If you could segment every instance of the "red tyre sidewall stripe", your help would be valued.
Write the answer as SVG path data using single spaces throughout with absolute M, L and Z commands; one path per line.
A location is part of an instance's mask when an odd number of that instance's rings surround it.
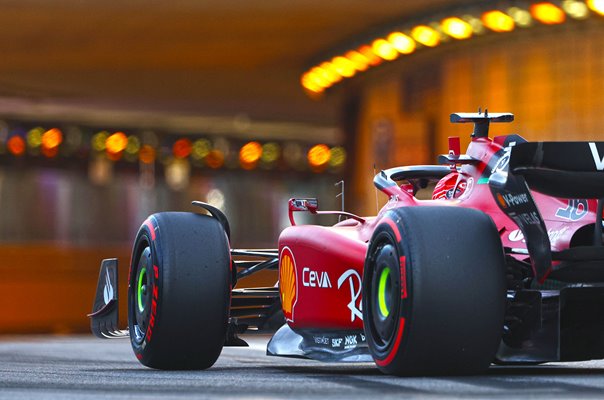
M 383 367 L 389 365 L 393 360 L 396 356 L 400 345 L 401 340 L 403 336 L 405 322 L 405 318 L 400 318 L 397 336 L 394 344 L 392 348 L 387 357 L 382 360 L 376 359 L 375 361 L 377 365 Z
M 395 237 L 398 243 L 400 243 L 402 238 L 402 237 L 398 228 L 395 222 L 389 218 L 384 218 L 383 221 L 389 225 L 393 231 L 395 235 Z
M 147 219 L 144 223 L 145 227 L 146 225 L 149 230 L 151 235 L 151 240 L 154 241 L 156 240 L 156 233 L 153 225 L 150 219 Z

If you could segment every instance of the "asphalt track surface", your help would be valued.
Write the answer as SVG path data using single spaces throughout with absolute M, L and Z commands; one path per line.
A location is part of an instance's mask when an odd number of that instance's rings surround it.
M 185 398 L 260 399 L 284 398 L 293 399 L 318 398 L 324 399 L 455 398 L 604 398 L 604 361 L 576 363 L 561 363 L 529 367 L 492 367 L 485 375 L 472 377 L 398 378 L 383 375 L 371 364 L 328 364 L 305 360 L 271 357 L 265 356 L 266 336 L 245 337 L 250 343 L 250 348 L 225 348 L 216 365 L 209 370 L 188 372 L 151 370 L 141 366 L 132 354 L 128 340 L 101 340 L 86 336 L 40 337 L 0 338 L 0 399 L 105 399 L 109 398 L 140 399 L 148 398 L 175 399 Z

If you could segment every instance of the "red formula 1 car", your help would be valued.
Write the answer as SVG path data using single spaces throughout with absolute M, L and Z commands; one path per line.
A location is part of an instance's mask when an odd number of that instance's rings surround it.
M 161 369 L 204 369 L 213 365 L 224 346 L 246 344 L 236 336 L 247 328 L 263 326 L 275 308 L 281 308 L 285 321 L 267 345 L 267 355 L 301 357 L 327 361 L 374 361 L 385 374 L 470 374 L 483 372 L 492 363 L 536 363 L 604 358 L 604 253 L 602 221 L 604 198 L 604 142 L 528 142 L 517 135 L 487 138 L 490 122 L 511 122 L 514 115 L 481 113 L 451 114 L 451 121 L 475 123 L 467 154 L 460 154 L 459 138 L 449 139 L 449 154 L 439 157 L 439 166 L 403 166 L 378 172 L 373 184 L 390 199 L 376 217 L 361 217 L 343 212 L 318 211 L 316 199 L 291 199 L 289 205 L 291 225 L 280 234 L 277 250 L 231 250 L 229 225 L 223 213 L 209 205 L 197 202 L 209 215 L 173 212 L 153 214 L 143 223 L 135 240 L 128 278 L 128 331 L 117 331 L 117 260 L 103 260 L 92 316 L 92 331 L 99 337 L 129 337 L 136 356 L 143 365 Z M 267 268 L 279 268 L 279 286 L 238 290 L 236 280 Z M 295 225 L 295 212 L 342 215 L 347 218 L 333 226 Z M 433 200 L 418 200 L 414 194 L 431 182 L 437 182 Z

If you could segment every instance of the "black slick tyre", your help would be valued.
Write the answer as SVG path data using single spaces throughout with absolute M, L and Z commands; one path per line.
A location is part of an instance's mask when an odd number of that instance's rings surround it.
M 220 354 L 225 340 L 229 314 L 231 283 L 231 266 L 228 239 L 220 223 L 210 216 L 180 212 L 166 212 L 152 215 L 141 225 L 134 244 L 129 275 L 128 302 L 128 322 L 132 347 L 136 356 L 143 365 L 159 369 L 205 369 L 213 365 Z
M 363 311 L 364 327 L 370 351 L 379 369 L 384 373 L 396 375 L 464 375 L 484 372 L 493 360 L 501 340 L 506 297 L 504 255 L 497 229 L 491 219 L 481 211 L 454 207 L 406 207 L 388 211 L 374 231 L 367 253 L 363 279 Z

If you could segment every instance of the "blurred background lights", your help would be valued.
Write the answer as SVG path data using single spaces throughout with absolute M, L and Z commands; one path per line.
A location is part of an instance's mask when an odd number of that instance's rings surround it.
M 411 30 L 411 36 L 418 42 L 428 47 L 433 47 L 437 46 L 440 42 L 440 34 L 434 29 L 428 26 L 424 25 L 418 25 Z
M 584 2 L 576 0 L 564 0 L 561 4 L 563 10 L 571 17 L 575 19 L 586 19 L 589 15 L 589 11 L 588 7 Z
M 532 19 L 531 14 L 528 10 L 522 9 L 518 7 L 512 7 L 507 10 L 509 15 L 513 20 L 516 25 L 522 28 L 528 27 L 532 25 Z
M 91 142 L 92 148 L 97 151 L 101 151 L 105 150 L 106 146 L 106 142 L 109 135 L 107 131 L 102 131 L 97 133 L 92 137 Z
M 217 169 L 223 166 L 225 159 L 225 155 L 221 150 L 217 149 L 212 149 L 205 158 L 206 165 L 211 168 L 213 169 Z
M 202 160 L 208 155 L 211 150 L 212 146 L 210 141 L 206 139 L 198 139 L 193 143 L 192 147 L 192 151 L 191 153 L 193 158 L 197 160 Z
M 514 20 L 508 15 L 498 10 L 494 10 L 486 12 L 482 15 L 482 20 L 485 26 L 495 32 L 509 32 L 513 30 L 515 26 Z
M 155 162 L 156 154 L 156 150 L 151 146 L 146 144 L 141 147 L 141 148 L 139 152 L 139 159 L 141 163 L 146 164 L 151 164 Z
M 395 50 L 402 54 L 410 54 L 414 52 L 416 47 L 415 41 L 410 37 L 400 32 L 393 32 L 388 36 L 388 40 L 391 44 Z
M 566 18 L 566 15 L 563 10 L 551 3 L 544 2 L 531 5 L 530 8 L 531 13 L 534 18 L 544 24 L 552 25 L 553 24 L 559 24 L 564 22 Z
M 587 5 L 590 9 L 598 14 L 603 15 L 604 15 L 604 0 L 587 0 Z
M 330 149 L 330 154 L 329 165 L 332 167 L 340 167 L 344 165 L 346 160 L 346 152 L 344 148 L 339 146 L 335 146 Z
M 375 54 L 380 57 L 387 61 L 391 61 L 397 58 L 399 54 L 397 50 L 393 47 L 391 43 L 384 39 L 381 38 L 374 41 L 372 45 L 372 49 Z
M 345 57 L 341 56 L 337 56 L 332 59 L 332 64 L 334 68 L 337 73 L 344 77 L 349 78 L 355 75 L 356 71 L 355 65 L 352 61 Z
M 262 155 L 262 147 L 260 143 L 254 141 L 247 143 L 241 147 L 239 154 L 239 158 L 240 164 L 243 169 L 251 169 L 255 168 L 257 163 Z
M 107 138 L 105 144 L 105 148 L 109 154 L 117 155 L 126 149 L 128 142 L 127 136 L 122 132 L 116 132 L 108 137 Z
M 317 144 L 310 148 L 307 154 L 308 161 L 310 166 L 314 168 L 319 167 L 325 166 L 329 162 L 331 154 L 329 147 L 324 144 Z
M 262 147 L 262 154 L 261 158 L 262 162 L 267 163 L 272 163 L 278 160 L 280 155 L 280 147 L 278 143 L 272 142 L 267 142 Z
M 127 143 L 126 150 L 125 148 L 126 153 L 133 155 L 139 152 L 141 147 L 141 145 L 140 141 L 138 137 L 133 135 L 129 135 L 127 139 Z
M 283 157 L 287 164 L 292 167 L 297 169 L 302 168 L 303 164 L 303 152 L 300 145 L 293 142 L 289 142 L 284 145 L 283 152 Z
M 346 53 L 345 56 L 351 62 L 354 67 L 356 71 L 360 71 L 361 72 L 367 70 L 369 66 L 369 60 L 362 54 L 355 50 L 351 50 Z
M 454 38 L 459 40 L 466 39 L 472 36 L 473 31 L 471 25 L 467 22 L 459 18 L 455 17 L 451 17 L 443 20 L 442 23 L 442 30 L 448 35 Z
M 190 140 L 185 138 L 181 138 L 174 142 L 172 148 L 172 152 L 175 157 L 181 159 L 187 158 L 191 154 L 192 150 L 192 144 Z
M 44 129 L 40 127 L 37 127 L 32 129 L 27 133 L 26 137 L 28 146 L 32 148 L 36 148 L 42 145 L 42 136 L 44 132 Z
M 367 61 L 369 66 L 376 66 L 382 63 L 382 59 L 373 52 L 372 47 L 367 45 L 362 45 L 358 50 L 358 52 L 364 56 Z
M 206 198 L 207 203 L 223 211 L 224 211 L 225 205 L 225 196 L 223 192 L 220 190 L 215 188 L 208 191 Z
M 10 137 L 7 142 L 7 147 L 10 153 L 11 153 L 16 156 L 22 156 L 25 152 L 26 148 L 26 144 L 24 139 L 20 136 L 19 135 L 15 135 L 11 137 Z
M 42 138 L 42 144 L 43 148 L 48 149 L 48 150 L 57 148 L 61 144 L 63 140 L 63 135 L 61 131 L 57 128 L 53 128 L 43 133 Z
M 190 165 L 188 161 L 183 159 L 172 159 L 167 165 L 164 172 L 166 182 L 170 188 L 177 191 L 184 190 L 189 185 L 190 169 Z

